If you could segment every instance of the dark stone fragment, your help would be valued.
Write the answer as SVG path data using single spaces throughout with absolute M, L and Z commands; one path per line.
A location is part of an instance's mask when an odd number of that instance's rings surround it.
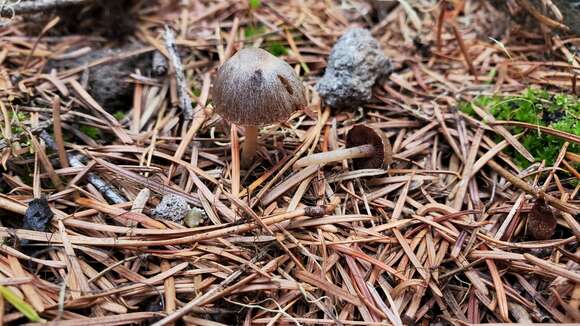
M 24 216 L 23 224 L 23 228 L 26 229 L 36 231 L 45 231 L 52 218 L 54 215 L 49 206 L 46 197 L 40 197 L 32 200 L 29 204 Z

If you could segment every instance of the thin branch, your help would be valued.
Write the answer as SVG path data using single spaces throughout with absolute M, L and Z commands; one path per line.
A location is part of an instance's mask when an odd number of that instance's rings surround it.
M 179 56 L 177 52 L 175 36 L 172 30 L 167 26 L 165 26 L 164 35 L 165 45 L 169 54 L 169 58 L 175 75 L 180 106 L 186 120 L 191 120 L 193 117 L 192 103 L 187 91 L 187 81 L 184 74 L 184 70 Z

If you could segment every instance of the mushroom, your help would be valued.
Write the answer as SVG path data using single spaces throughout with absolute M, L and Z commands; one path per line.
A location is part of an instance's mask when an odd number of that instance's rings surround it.
M 532 207 L 527 219 L 527 230 L 535 240 L 545 240 L 550 239 L 554 235 L 557 225 L 557 220 L 553 210 L 546 203 L 543 196 L 539 196 Z
M 381 130 L 363 125 L 357 125 L 348 130 L 346 141 L 346 148 L 333 151 L 314 154 L 303 158 L 297 161 L 294 165 L 296 167 L 302 167 L 314 164 L 322 164 L 339 161 L 347 159 L 353 159 L 353 164 L 355 169 L 381 168 L 385 165 L 392 163 L 392 152 L 389 140 Z
M 289 64 L 266 51 L 258 48 L 244 48 L 229 59 L 219 68 L 214 84 L 212 94 L 215 111 L 229 122 L 245 127 L 245 136 L 241 156 L 241 166 L 248 167 L 253 161 L 257 146 L 258 127 L 285 121 L 297 110 L 305 107 L 307 103 L 304 87 L 298 76 Z

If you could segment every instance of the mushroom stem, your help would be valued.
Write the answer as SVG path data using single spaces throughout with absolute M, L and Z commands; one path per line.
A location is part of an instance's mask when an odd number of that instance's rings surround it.
M 295 168 L 303 167 L 308 166 L 315 164 L 324 164 L 332 162 L 341 161 L 347 159 L 365 158 L 370 157 L 374 155 L 375 149 L 373 145 L 368 144 L 354 147 L 327 152 L 318 153 L 307 156 L 297 161 L 294 165 Z
M 240 164 L 242 168 L 248 168 L 252 163 L 254 159 L 257 147 L 258 128 L 255 126 L 245 126 L 245 139 L 242 147 L 241 160 Z

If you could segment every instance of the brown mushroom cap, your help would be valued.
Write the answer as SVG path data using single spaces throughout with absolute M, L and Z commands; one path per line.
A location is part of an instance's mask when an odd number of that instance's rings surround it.
M 557 225 L 557 221 L 554 212 L 551 207 L 546 204 L 543 198 L 538 198 L 532 207 L 527 219 L 527 229 L 534 239 L 539 240 L 546 240 L 552 238 L 555 232 Z
M 247 126 L 258 126 L 286 121 L 293 112 L 306 106 L 306 99 L 304 86 L 297 75 L 289 64 L 266 51 L 258 48 L 246 48 L 239 51 L 222 65 L 218 70 L 212 93 L 213 101 L 216 112 L 231 123 Z
M 390 143 L 387 137 L 381 130 L 363 125 L 357 125 L 352 127 L 347 134 L 346 143 L 346 147 L 349 148 L 364 145 L 373 145 L 375 149 L 373 157 L 366 158 L 354 159 L 353 164 L 355 169 L 359 169 L 382 168 L 386 165 L 392 163 L 392 152 Z

